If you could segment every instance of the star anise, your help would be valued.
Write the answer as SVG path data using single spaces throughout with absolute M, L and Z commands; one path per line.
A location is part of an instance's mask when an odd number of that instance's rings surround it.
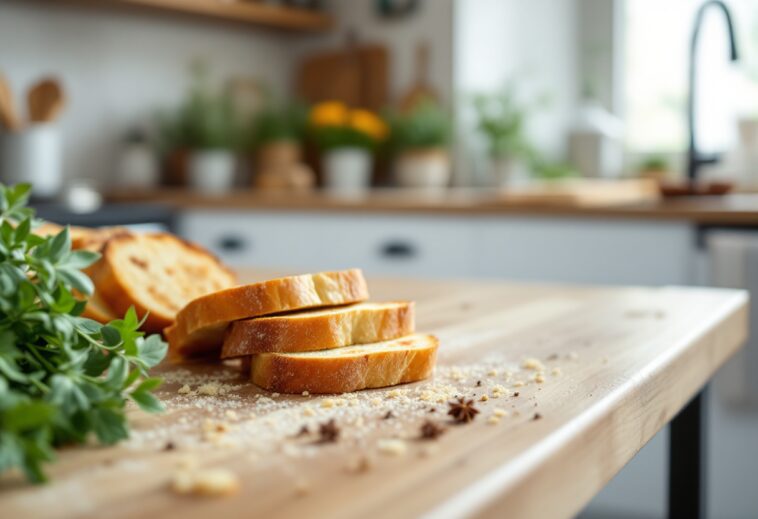
M 473 400 L 467 400 L 460 396 L 456 401 L 448 402 L 449 409 L 447 414 L 453 417 L 453 420 L 458 423 L 467 423 L 472 421 L 479 412 L 480 411 L 475 408 Z
M 321 443 L 329 443 L 336 442 L 339 437 L 340 431 L 336 424 L 334 419 L 332 419 L 327 422 L 319 425 L 319 439 Z
M 420 426 L 420 439 L 427 440 L 435 440 L 444 433 L 446 429 L 436 423 L 429 420 L 427 420 Z

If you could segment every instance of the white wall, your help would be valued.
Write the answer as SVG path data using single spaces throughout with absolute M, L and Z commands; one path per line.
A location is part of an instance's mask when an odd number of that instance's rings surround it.
M 578 88 L 577 61 L 577 0 L 457 0 L 454 21 L 454 89 L 461 94 L 495 90 L 510 82 L 515 82 L 528 99 L 544 94 L 550 97 L 550 105 L 530 118 L 529 134 L 536 145 L 551 157 L 562 158 L 565 150 L 565 131 L 575 108 Z M 481 164 L 472 163 L 471 155 L 459 151 L 457 169 L 460 183 L 484 180 Z M 468 149 L 477 146 L 470 130 L 471 122 L 467 102 L 461 102 L 458 107 L 460 142 Z
M 64 133 L 64 169 L 68 178 L 89 178 L 107 182 L 112 176 L 111 168 L 118 142 L 128 128 L 149 117 L 156 108 L 177 103 L 183 95 L 187 80 L 188 64 L 195 56 L 207 58 L 216 77 L 251 76 L 267 80 L 272 87 L 283 88 L 288 84 L 289 62 L 286 42 L 292 37 L 252 27 L 117 10 L 57 6 L 48 2 L 3 2 L 0 6 L 0 71 L 8 78 L 18 99 L 30 84 L 43 74 L 55 74 L 63 80 L 69 102 L 61 122 Z

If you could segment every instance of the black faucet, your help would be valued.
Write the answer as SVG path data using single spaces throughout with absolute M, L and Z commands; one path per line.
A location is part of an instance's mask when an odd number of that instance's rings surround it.
M 730 61 L 737 61 L 738 57 L 735 35 L 731 14 L 726 4 L 720 0 L 708 0 L 701 6 L 697 12 L 691 40 L 689 59 L 689 92 L 687 106 L 687 111 L 689 130 L 689 142 L 687 172 L 689 182 L 697 181 L 698 171 L 701 165 L 717 162 L 719 156 L 713 155 L 705 156 L 697 151 L 695 120 L 695 97 L 696 53 L 699 36 L 704 14 L 710 7 L 718 7 L 724 14 L 726 21 L 730 46 Z

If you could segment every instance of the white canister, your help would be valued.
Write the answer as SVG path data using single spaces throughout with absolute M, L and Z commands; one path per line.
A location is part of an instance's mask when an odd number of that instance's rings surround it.
M 395 167 L 395 180 L 400 187 L 416 188 L 439 189 L 446 188 L 449 184 L 451 175 L 450 160 L 445 149 L 429 149 L 409 150 L 398 156 Z
M 528 170 L 524 161 L 518 158 L 509 156 L 503 157 L 494 157 L 490 158 L 490 173 L 495 186 L 502 188 L 513 187 L 511 186 L 522 184 L 528 180 L 529 175 Z
M 45 198 L 50 198 L 58 195 L 63 184 L 61 136 L 58 127 L 53 124 L 37 124 L 18 132 L 5 133 L 0 136 L 0 178 L 5 184 L 31 183 L 33 187 L 33 195 Z
M 323 155 L 322 165 L 324 184 L 327 189 L 338 192 L 358 192 L 367 190 L 370 186 L 371 180 L 372 157 L 368 150 L 356 147 L 354 148 L 336 148 L 328 151 Z
M 188 178 L 190 186 L 198 191 L 210 194 L 221 194 L 230 191 L 234 185 L 236 169 L 236 162 L 234 153 L 228 150 L 197 150 L 190 153 L 188 164 Z

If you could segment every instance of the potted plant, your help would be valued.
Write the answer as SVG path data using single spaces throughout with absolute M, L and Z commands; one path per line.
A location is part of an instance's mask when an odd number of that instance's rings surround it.
M 408 112 L 390 114 L 390 144 L 395 154 L 395 179 L 398 185 L 405 187 L 442 188 L 449 184 L 451 173 L 448 145 L 451 131 L 451 123 L 449 115 L 439 104 L 431 100 L 427 100 L 418 104 Z
M 255 185 L 260 188 L 269 189 L 291 188 L 304 189 L 312 187 L 315 180 L 312 170 L 302 162 L 302 140 L 305 128 L 306 114 L 303 106 L 297 103 L 269 101 L 253 118 L 251 133 L 253 147 L 256 153 L 256 168 Z
M 311 132 L 322 153 L 322 169 L 324 184 L 328 189 L 339 191 L 358 191 L 367 189 L 370 185 L 372 169 L 372 151 L 387 137 L 388 131 L 387 126 L 381 118 L 372 112 L 364 109 L 351 109 L 341 102 L 331 101 L 317 104 L 312 109 L 309 116 Z
M 186 181 L 193 188 L 206 193 L 223 193 L 233 188 L 236 171 L 236 153 L 240 144 L 240 126 L 235 116 L 231 99 L 228 95 L 214 93 L 208 88 L 200 75 L 196 74 L 195 81 L 186 98 L 173 114 L 163 114 L 159 116 L 159 141 L 168 156 L 181 149 L 186 159 Z
M 528 110 L 517 102 L 515 92 L 512 87 L 508 87 L 500 92 L 492 94 L 476 94 L 473 99 L 473 106 L 476 117 L 476 128 L 486 141 L 491 174 L 496 184 L 500 186 L 505 186 L 513 179 L 520 176 L 525 176 L 528 163 L 533 155 L 533 149 L 525 135 L 525 122 Z
M 669 162 L 663 155 L 650 155 L 642 161 L 639 167 L 640 176 L 647 178 L 651 178 L 660 182 L 665 180 L 669 176 L 670 170 Z

